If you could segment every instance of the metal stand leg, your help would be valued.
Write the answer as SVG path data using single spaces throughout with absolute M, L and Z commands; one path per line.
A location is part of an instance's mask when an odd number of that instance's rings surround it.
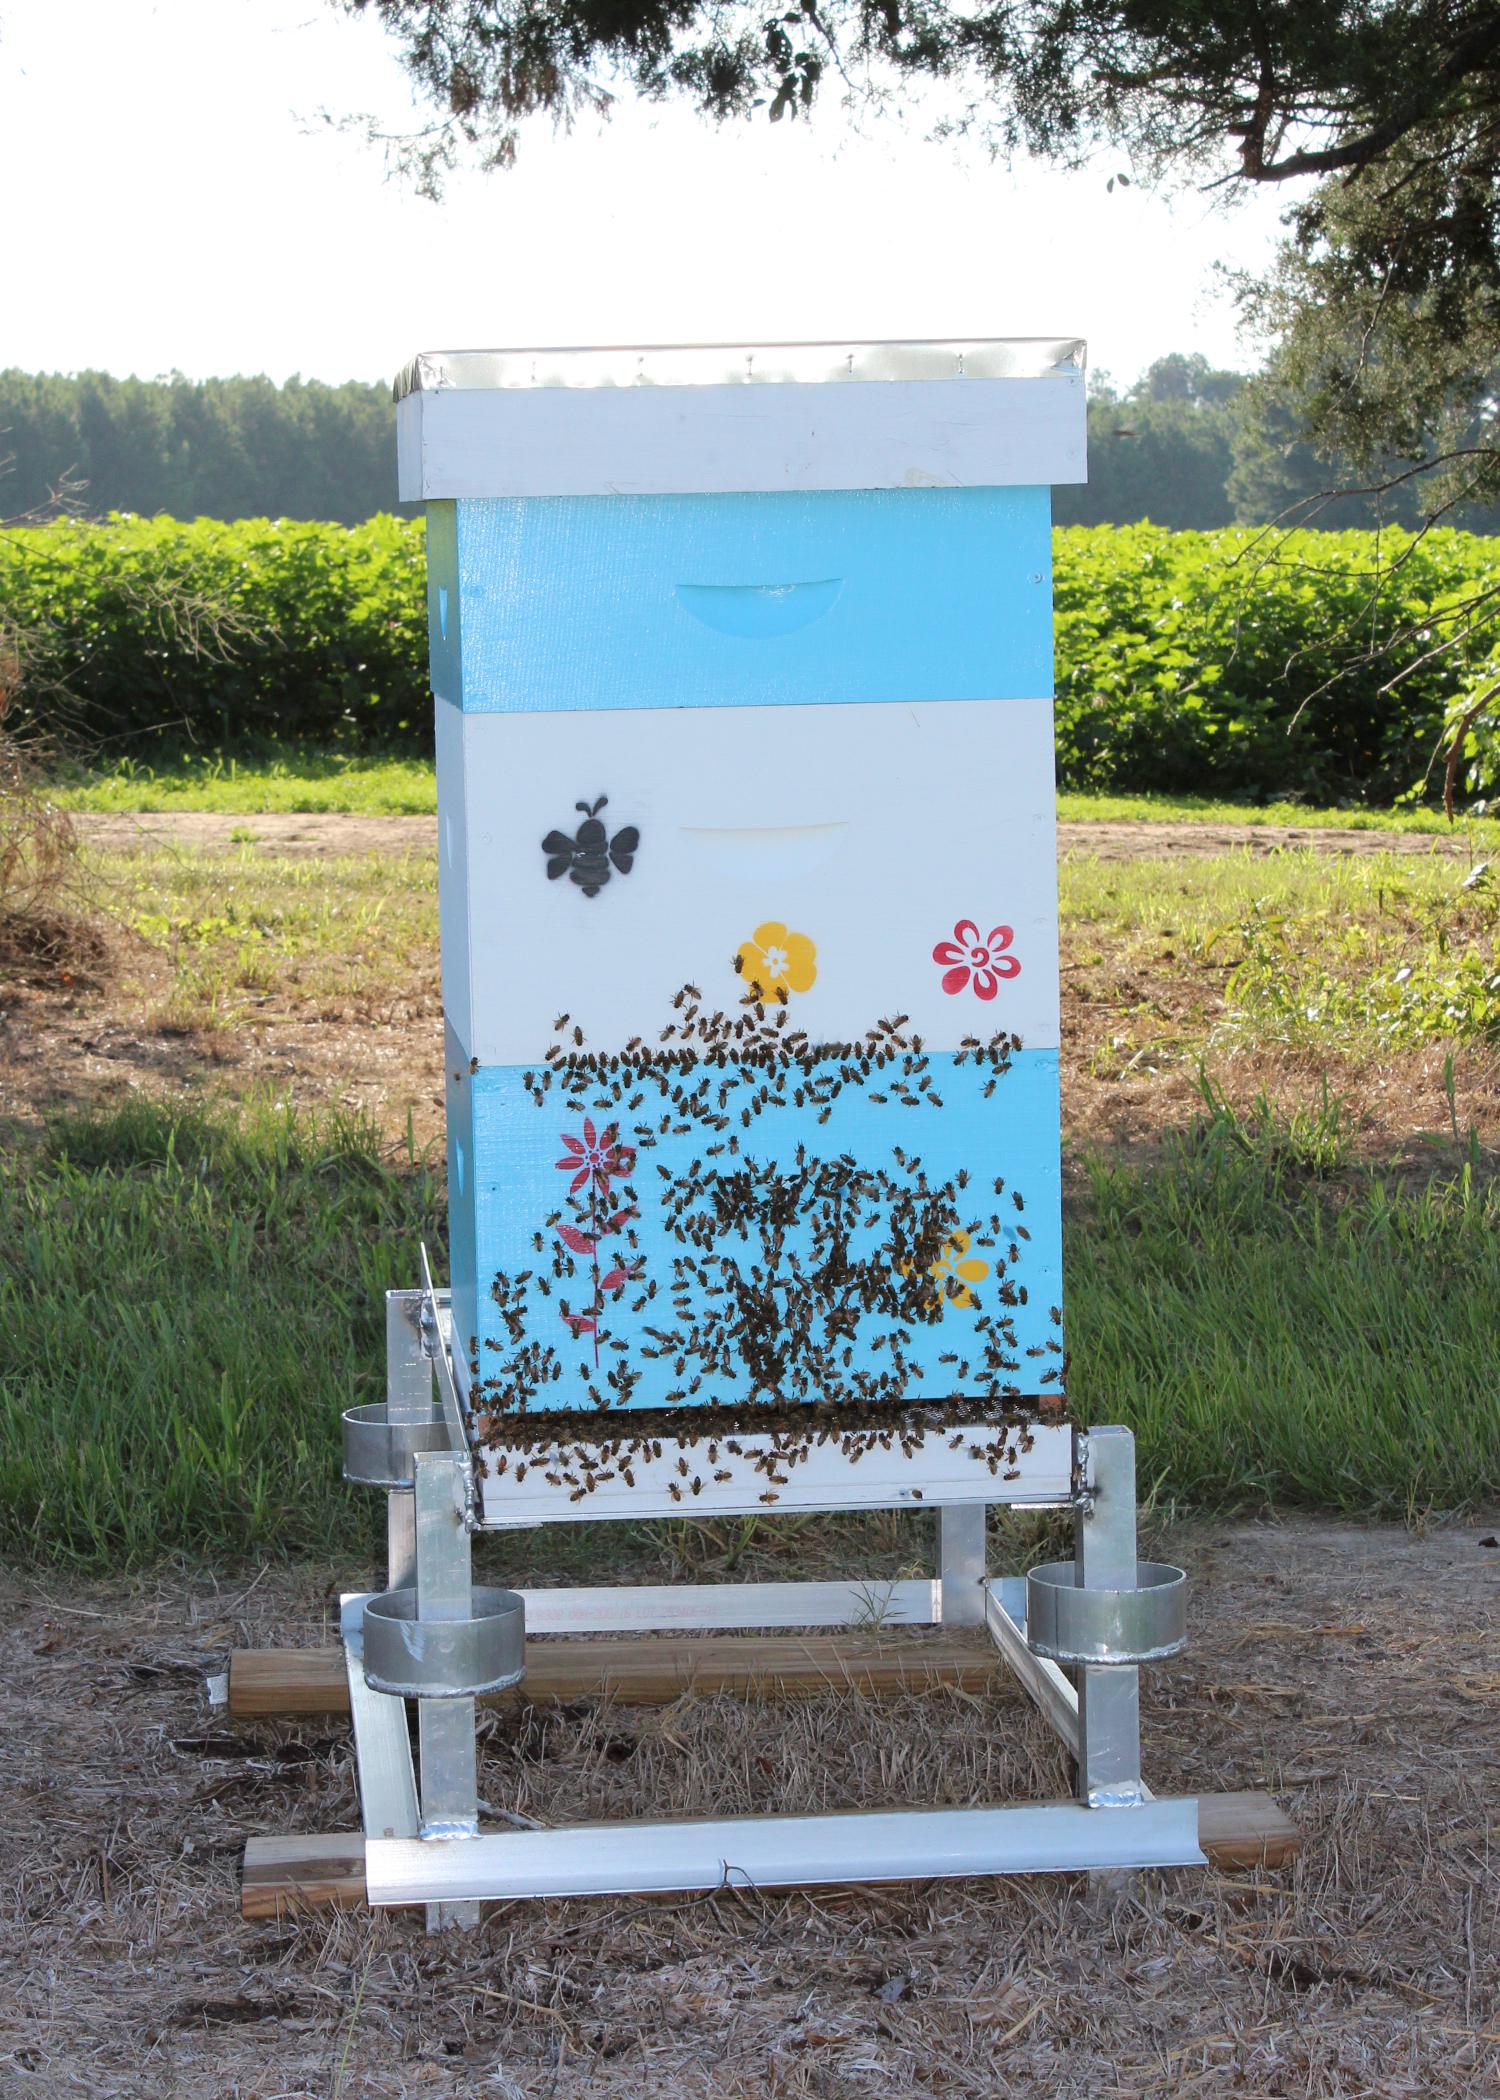
M 394 1424 L 426 1423 L 431 1418 L 433 1364 L 423 1344 L 420 1325 L 421 1293 L 413 1291 L 387 1291 L 386 1296 L 387 1386 L 387 1419 Z M 415 1582 L 415 1524 L 413 1492 L 395 1488 L 388 1493 L 388 1589 L 412 1587 Z
M 942 1626 L 983 1626 L 986 1616 L 986 1507 L 983 1503 L 942 1506 L 938 1513 L 939 1558 Z
M 417 1613 L 419 1620 L 468 1620 L 473 1609 L 470 1538 L 463 1519 L 462 1471 L 452 1456 L 441 1453 L 420 1453 L 416 1461 L 415 1508 Z M 478 1833 L 476 1706 L 473 1696 L 418 1699 L 422 1838 L 474 1838 Z M 428 1904 L 427 1930 L 478 1926 L 481 1908 L 477 1900 Z
M 1139 1802 L 1142 1798 L 1140 1763 L 1139 1670 L 1132 1665 L 1082 1666 L 1078 1672 L 1079 1706 L 1078 1798 L 1094 1806 Z M 1126 1428 L 1108 1427 L 1091 1431 L 1087 1437 L 1088 1474 L 1093 1494 L 1076 1519 L 1076 1557 L 1079 1581 L 1082 1587 L 1135 1588 L 1137 1559 L 1134 1438 Z

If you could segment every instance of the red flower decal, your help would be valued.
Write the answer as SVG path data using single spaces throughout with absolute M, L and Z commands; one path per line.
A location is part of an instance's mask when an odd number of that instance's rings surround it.
M 573 1311 L 564 1300 L 558 1311 L 575 1341 L 591 1337 L 595 1364 L 599 1361 L 601 1334 L 600 1320 L 608 1300 L 618 1301 L 627 1286 L 637 1278 L 641 1264 L 638 1256 L 607 1261 L 601 1271 L 600 1244 L 608 1235 L 626 1233 L 628 1247 L 636 1243 L 629 1229 L 638 1214 L 627 1189 L 616 1195 L 611 1182 L 630 1176 L 635 1166 L 636 1148 L 618 1143 L 618 1124 L 612 1123 L 598 1130 L 592 1117 L 584 1116 L 581 1136 L 561 1135 L 563 1154 L 554 1165 L 571 1176 L 568 1195 L 576 1223 L 556 1220 L 557 1237 L 565 1253 L 587 1264 L 594 1298 L 586 1311 Z
M 998 925 L 982 938 L 974 921 L 961 919 L 955 926 L 952 940 L 939 942 L 932 951 L 933 960 L 946 967 L 941 982 L 944 993 L 958 995 L 973 981 L 974 992 L 982 1001 L 994 1000 L 1001 980 L 1013 979 L 1021 973 L 1021 961 L 1008 952 L 1013 938 L 1012 926 Z
M 631 1171 L 634 1160 L 634 1149 L 617 1145 L 617 1125 L 611 1124 L 599 1133 L 591 1117 L 584 1118 L 582 1139 L 564 1134 L 561 1140 L 566 1155 L 555 1162 L 556 1167 L 574 1174 L 568 1192 L 574 1195 L 589 1185 L 606 1192 L 611 1179 Z

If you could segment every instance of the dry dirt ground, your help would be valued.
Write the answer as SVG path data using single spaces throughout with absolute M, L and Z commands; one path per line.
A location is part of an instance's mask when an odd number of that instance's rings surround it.
M 118 852 L 142 845 L 187 845 L 201 850 L 254 843 L 279 856 L 376 851 L 398 854 L 432 849 L 436 836 L 435 816 L 370 816 L 340 813 L 229 815 L 212 812 L 172 812 L 146 815 L 84 815 L 76 820 L 81 834 L 96 848 Z M 1079 820 L 1060 825 L 1062 852 L 1110 860 L 1220 854 L 1239 850 L 1261 855 L 1292 846 L 1351 853 L 1410 852 L 1464 856 L 1469 849 L 1462 836 L 1272 825 L 1231 825 Z
M 367 1109 L 395 1133 L 410 1128 L 419 1145 L 441 1143 L 443 1025 L 434 944 L 383 981 L 376 997 L 274 993 L 242 1001 L 230 1022 L 210 1029 L 169 1025 L 172 968 L 165 954 L 115 927 L 96 960 L 0 974 L 0 1122 L 28 1123 L 42 1110 L 97 1107 L 136 1089 L 163 1094 L 260 1087 L 303 1104 Z M 1154 958 L 1100 956 L 1094 931 L 1065 928 L 1062 994 L 1064 1096 L 1070 1140 L 1149 1154 L 1165 1128 L 1180 1127 L 1201 1109 L 1195 1049 L 1222 1011 L 1227 964 L 1187 971 L 1166 952 Z M 1292 1102 L 1315 1098 L 1324 1079 L 1346 1105 L 1361 1147 L 1393 1165 L 1431 1166 L 1426 1134 L 1449 1125 L 1440 1047 L 1379 1058 L 1312 1057 L 1262 1048 L 1252 1056 L 1215 1055 L 1215 1078 L 1238 1107 L 1251 1105 L 1261 1089 Z M 252 842 L 276 860 L 377 852 L 390 859 L 433 850 L 433 819 L 335 814 L 236 816 L 189 812 L 147 817 L 85 817 L 79 827 L 90 846 L 111 851 L 237 850 Z M 1300 846 L 1336 854 L 1390 851 L 1463 856 L 1467 848 L 1446 836 L 1288 828 L 1072 822 L 1061 827 L 1061 853 L 1125 861 Z M 1471 1053 L 1459 1061 L 1455 1110 L 1463 1126 L 1500 1126 L 1500 1056 Z
M 348 1732 L 333 1721 L 234 1728 L 206 1708 L 204 1682 L 231 1646 L 327 1643 L 337 1591 L 369 1570 L 267 1571 L 220 1588 L 202 1573 L 135 1584 L 10 1583 L 3 1625 L 6 1812 L 0 1828 L 0 2092 L 104 2100 L 333 2100 L 333 2096 L 715 2096 L 1048 2095 L 1050 2100 L 1200 2095 L 1269 2100 L 1481 2100 L 1500 2091 L 1500 1678 L 1493 1640 L 1500 1548 L 1484 1523 L 1423 1534 L 1298 1521 L 1180 1530 L 1152 1544 L 1189 1564 L 1196 1588 L 1188 1654 L 1146 1679 L 1147 1776 L 1160 1790 L 1271 1789 L 1306 1831 L 1300 1863 L 1277 1872 L 1148 1874 L 1111 1907 L 1076 1877 L 675 1901 L 615 1898 L 492 1909 L 477 1934 L 428 1939 L 409 1914 L 240 1923 L 236 1863 L 250 1833 L 351 1829 L 356 1817 Z M 687 1696 L 665 1712 L 527 1708 L 487 1718 L 481 1786 L 487 1803 L 546 1819 L 1057 1794 L 1067 1786 L 1058 1751 L 1018 1694 L 1005 1690 L 875 1707 L 841 1696 L 784 1707 Z

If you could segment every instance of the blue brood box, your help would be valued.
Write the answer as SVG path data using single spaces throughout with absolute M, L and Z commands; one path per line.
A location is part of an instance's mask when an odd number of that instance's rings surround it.
M 436 704 L 453 1326 L 475 1403 L 486 1411 L 1040 1400 L 1059 1391 L 1061 1295 L 1049 484 L 1085 478 L 1084 374 L 1076 341 L 455 354 L 421 356 L 398 385 L 402 500 L 427 502 L 431 665 Z

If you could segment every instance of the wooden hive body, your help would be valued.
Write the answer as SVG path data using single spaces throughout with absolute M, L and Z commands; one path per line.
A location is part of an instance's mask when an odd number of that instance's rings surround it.
M 490 1412 L 1045 1399 L 1057 1395 L 1062 1362 L 1049 482 L 1082 479 L 1084 411 L 1079 345 L 993 345 L 757 354 L 754 370 L 690 353 L 583 353 L 420 360 L 400 403 L 404 497 L 427 500 L 432 681 L 436 698 L 451 1260 L 455 1323 L 475 1401 Z

